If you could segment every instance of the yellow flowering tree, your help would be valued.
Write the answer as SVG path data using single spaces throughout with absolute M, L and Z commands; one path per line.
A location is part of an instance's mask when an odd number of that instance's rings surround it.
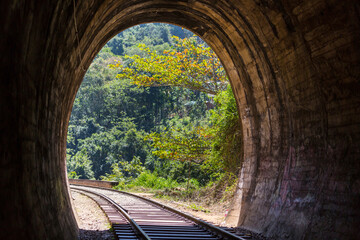
M 196 36 L 182 39 L 174 36 L 173 40 L 176 44 L 169 50 L 165 50 L 161 55 L 144 44 L 140 44 L 139 47 L 142 53 L 141 55 L 135 55 L 131 56 L 125 55 L 124 61 L 131 62 L 126 66 L 122 64 L 117 59 L 115 64 L 110 65 L 111 68 L 121 70 L 117 77 L 131 79 L 134 84 L 147 87 L 154 86 L 173 86 L 182 87 L 203 92 L 214 95 L 221 91 L 225 90 L 228 83 L 225 71 L 216 55 L 209 47 L 204 44 L 198 44 Z

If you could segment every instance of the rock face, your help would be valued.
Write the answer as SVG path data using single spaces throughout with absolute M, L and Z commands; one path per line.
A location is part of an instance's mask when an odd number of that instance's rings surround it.
M 1 228 L 0 239 L 77 239 L 77 229 L 68 193 L 65 166 L 67 125 L 75 95 L 87 68 L 96 54 L 109 39 L 120 31 L 137 24 L 157 21 L 181 25 L 199 35 L 216 51 L 227 71 L 237 100 L 243 128 L 244 155 L 236 201 L 227 221 L 237 221 L 239 225 L 279 239 L 359 239 L 360 167 L 360 73 L 360 3 L 356 1 L 314 0 L 203 0 L 199 1 L 189 0 L 65 0 L 61 1 L 23 0 L 13 1 L 3 0 L 0 4 L 0 59 L 1 63 L 0 112 L 0 144 Z

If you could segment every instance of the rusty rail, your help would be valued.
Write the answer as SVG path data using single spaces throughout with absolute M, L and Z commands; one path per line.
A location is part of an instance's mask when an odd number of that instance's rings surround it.
M 147 234 L 150 239 L 231 239 L 244 240 L 249 238 L 247 237 L 242 237 L 208 223 L 200 219 L 194 217 L 175 209 L 165 205 L 149 199 L 130 193 L 107 188 L 97 187 L 96 188 L 110 191 L 115 192 L 121 194 L 125 194 L 129 196 L 134 197 L 143 201 L 157 208 L 171 213 L 177 215 L 177 218 L 185 219 L 185 221 L 190 221 L 197 227 L 187 226 L 183 226 L 177 227 L 176 224 L 169 224 L 172 222 L 176 222 L 175 220 L 168 218 L 168 226 L 163 226 L 161 225 L 157 226 L 152 223 L 150 219 L 144 220 L 142 221 L 148 221 L 148 225 L 143 223 L 139 225 Z M 142 217 L 140 218 L 145 218 L 145 215 L 137 212 L 133 212 L 137 209 L 130 209 L 134 214 Z

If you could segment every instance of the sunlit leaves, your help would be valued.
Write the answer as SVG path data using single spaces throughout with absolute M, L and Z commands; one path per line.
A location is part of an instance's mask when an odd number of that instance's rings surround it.
M 237 110 L 236 102 L 232 90 L 229 86 L 227 90 L 220 93 L 214 98 L 217 105 L 217 108 L 210 110 L 210 120 L 212 127 L 208 129 L 208 134 L 214 136 L 211 142 L 211 153 L 205 164 L 211 169 L 217 165 L 227 172 L 231 172 L 236 175 L 241 165 L 242 153 L 242 129 Z
M 206 158 L 209 147 L 209 142 L 210 136 L 206 133 L 205 129 L 199 126 L 194 126 L 190 125 L 183 128 L 173 126 L 169 129 L 165 129 L 160 133 L 152 133 L 147 136 L 146 139 L 152 141 L 152 145 L 156 150 L 152 153 L 162 159 L 166 159 L 182 161 L 189 161 L 193 162 L 200 163 Z
M 103 180 L 112 181 L 116 181 L 121 182 L 125 180 L 125 178 L 130 178 L 132 179 L 138 177 L 141 173 L 145 171 L 145 168 L 142 163 L 139 156 L 134 156 L 132 160 L 130 162 L 124 161 L 120 161 L 112 164 L 111 168 L 111 172 L 109 175 L 108 172 L 105 176 L 101 176 L 102 181 Z
M 214 52 L 204 44 L 197 44 L 197 37 L 193 37 L 182 39 L 174 36 L 173 40 L 175 43 L 173 47 L 160 53 L 152 50 L 144 44 L 139 44 L 138 46 L 142 53 L 142 56 L 138 55 L 129 56 L 125 54 L 124 61 L 129 63 L 125 66 L 119 61 L 115 61 L 115 64 L 109 65 L 112 68 L 119 69 L 120 73 L 116 76 L 119 78 L 126 78 L 131 79 L 134 84 L 147 87 L 152 86 L 177 86 L 196 90 L 215 95 L 220 91 L 225 90 L 228 83 L 225 72 L 219 60 Z

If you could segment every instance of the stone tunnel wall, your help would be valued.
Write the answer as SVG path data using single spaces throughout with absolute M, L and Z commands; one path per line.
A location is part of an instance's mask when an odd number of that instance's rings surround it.
M 193 1 L 184 0 L 170 1 L 163 0 L 105 1 L 96 0 L 30 1 L 5 1 L 0 2 L 0 19 L 1 81 L 0 96 L 1 168 L 0 172 L 1 198 L 1 224 L 0 239 L 76 239 L 77 229 L 68 194 L 65 170 L 65 155 L 67 125 L 75 95 L 87 68 L 96 54 L 109 39 L 120 31 L 137 24 L 158 21 L 181 25 L 198 34 L 215 50 L 226 68 L 238 103 L 244 138 L 244 156 L 237 196 L 228 221 L 236 221 L 240 225 L 279 239 L 355 239 L 360 236 L 356 229 L 359 224 L 360 181 L 359 150 L 360 113 L 359 60 L 360 54 L 359 5 L 357 1 L 314 0 L 298 1 L 263 0 Z M 77 27 L 74 26 L 74 2 Z

